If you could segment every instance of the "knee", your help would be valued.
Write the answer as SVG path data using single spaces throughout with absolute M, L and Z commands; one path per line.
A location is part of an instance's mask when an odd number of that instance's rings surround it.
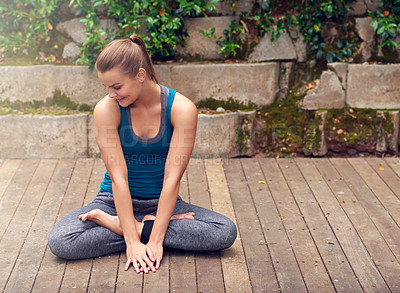
M 48 245 L 53 254 L 61 258 L 66 259 L 73 259 L 75 258 L 72 254 L 70 249 L 67 249 L 70 247 L 69 242 L 66 236 L 60 231 L 55 227 L 50 233 L 48 237 Z
M 235 241 L 237 237 L 237 228 L 234 222 L 230 220 L 229 221 L 227 225 L 227 231 L 226 246 L 225 248 L 231 247 Z
M 219 250 L 227 249 L 233 245 L 237 237 L 237 228 L 233 221 L 232 222 L 229 218 L 227 220 L 221 228 L 221 237 L 219 243 Z

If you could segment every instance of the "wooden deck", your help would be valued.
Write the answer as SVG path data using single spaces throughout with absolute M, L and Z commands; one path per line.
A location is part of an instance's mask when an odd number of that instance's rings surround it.
M 81 261 L 64 261 L 54 256 L 47 247 L 47 236 L 54 223 L 69 212 L 91 201 L 97 193 L 104 170 L 101 160 L 89 159 L 67 160 L 0 160 L 0 288 L 4 292 L 238 292 L 400 292 L 400 158 L 314 159 L 262 159 L 192 160 L 182 181 L 180 193 L 184 199 L 222 213 L 236 221 L 240 235 L 232 247 L 219 253 L 197 253 L 166 250 L 159 272 L 139 276 L 132 270 L 124 271 L 125 253 Z

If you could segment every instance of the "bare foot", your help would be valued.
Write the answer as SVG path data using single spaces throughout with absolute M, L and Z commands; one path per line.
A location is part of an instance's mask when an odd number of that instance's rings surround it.
M 189 212 L 187 213 L 181 214 L 177 214 L 172 216 L 171 219 L 190 219 L 194 220 L 195 219 L 194 217 L 195 213 L 193 212 Z
M 118 216 L 112 216 L 99 209 L 95 209 L 89 212 L 79 215 L 79 219 L 80 219 L 84 222 L 88 220 L 92 221 L 102 226 L 107 228 L 117 234 L 123 237 L 123 233 Z M 144 226 L 144 221 L 151 220 L 155 220 L 155 216 L 151 215 L 146 215 L 141 222 L 136 222 L 136 225 L 139 237 L 140 237 Z M 195 213 L 191 212 L 187 212 L 189 213 L 173 215 L 170 219 L 194 219 Z

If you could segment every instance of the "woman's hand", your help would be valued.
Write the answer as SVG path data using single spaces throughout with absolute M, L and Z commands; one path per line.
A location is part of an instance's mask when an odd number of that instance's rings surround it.
M 140 242 L 137 242 L 131 245 L 127 245 L 126 256 L 127 254 L 127 261 L 125 267 L 125 272 L 129 267 L 131 263 L 138 274 L 142 271 L 148 274 L 149 270 L 155 272 L 154 262 L 157 260 L 153 258 L 152 251 L 147 246 Z
M 156 262 L 155 269 L 158 270 L 162 259 L 163 257 L 163 248 L 162 244 L 159 244 L 149 241 L 146 246 L 147 247 L 149 252 L 150 252 L 149 257 L 155 260 L 153 261 Z

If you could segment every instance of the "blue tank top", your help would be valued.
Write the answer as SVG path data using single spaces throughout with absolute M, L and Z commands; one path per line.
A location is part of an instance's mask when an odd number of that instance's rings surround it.
M 176 91 L 170 89 L 164 86 L 160 85 L 161 91 L 161 120 L 159 130 L 156 136 L 152 138 L 143 138 L 136 135 L 133 130 L 131 120 L 130 107 L 120 107 L 121 119 L 118 130 L 121 144 L 127 166 L 129 187 L 131 196 L 141 198 L 159 198 L 163 185 L 165 164 L 169 149 L 173 131 L 173 127 L 171 123 L 171 109 Z M 112 183 L 108 173 L 106 171 L 104 179 L 100 186 L 100 192 L 107 192 L 112 193 Z

